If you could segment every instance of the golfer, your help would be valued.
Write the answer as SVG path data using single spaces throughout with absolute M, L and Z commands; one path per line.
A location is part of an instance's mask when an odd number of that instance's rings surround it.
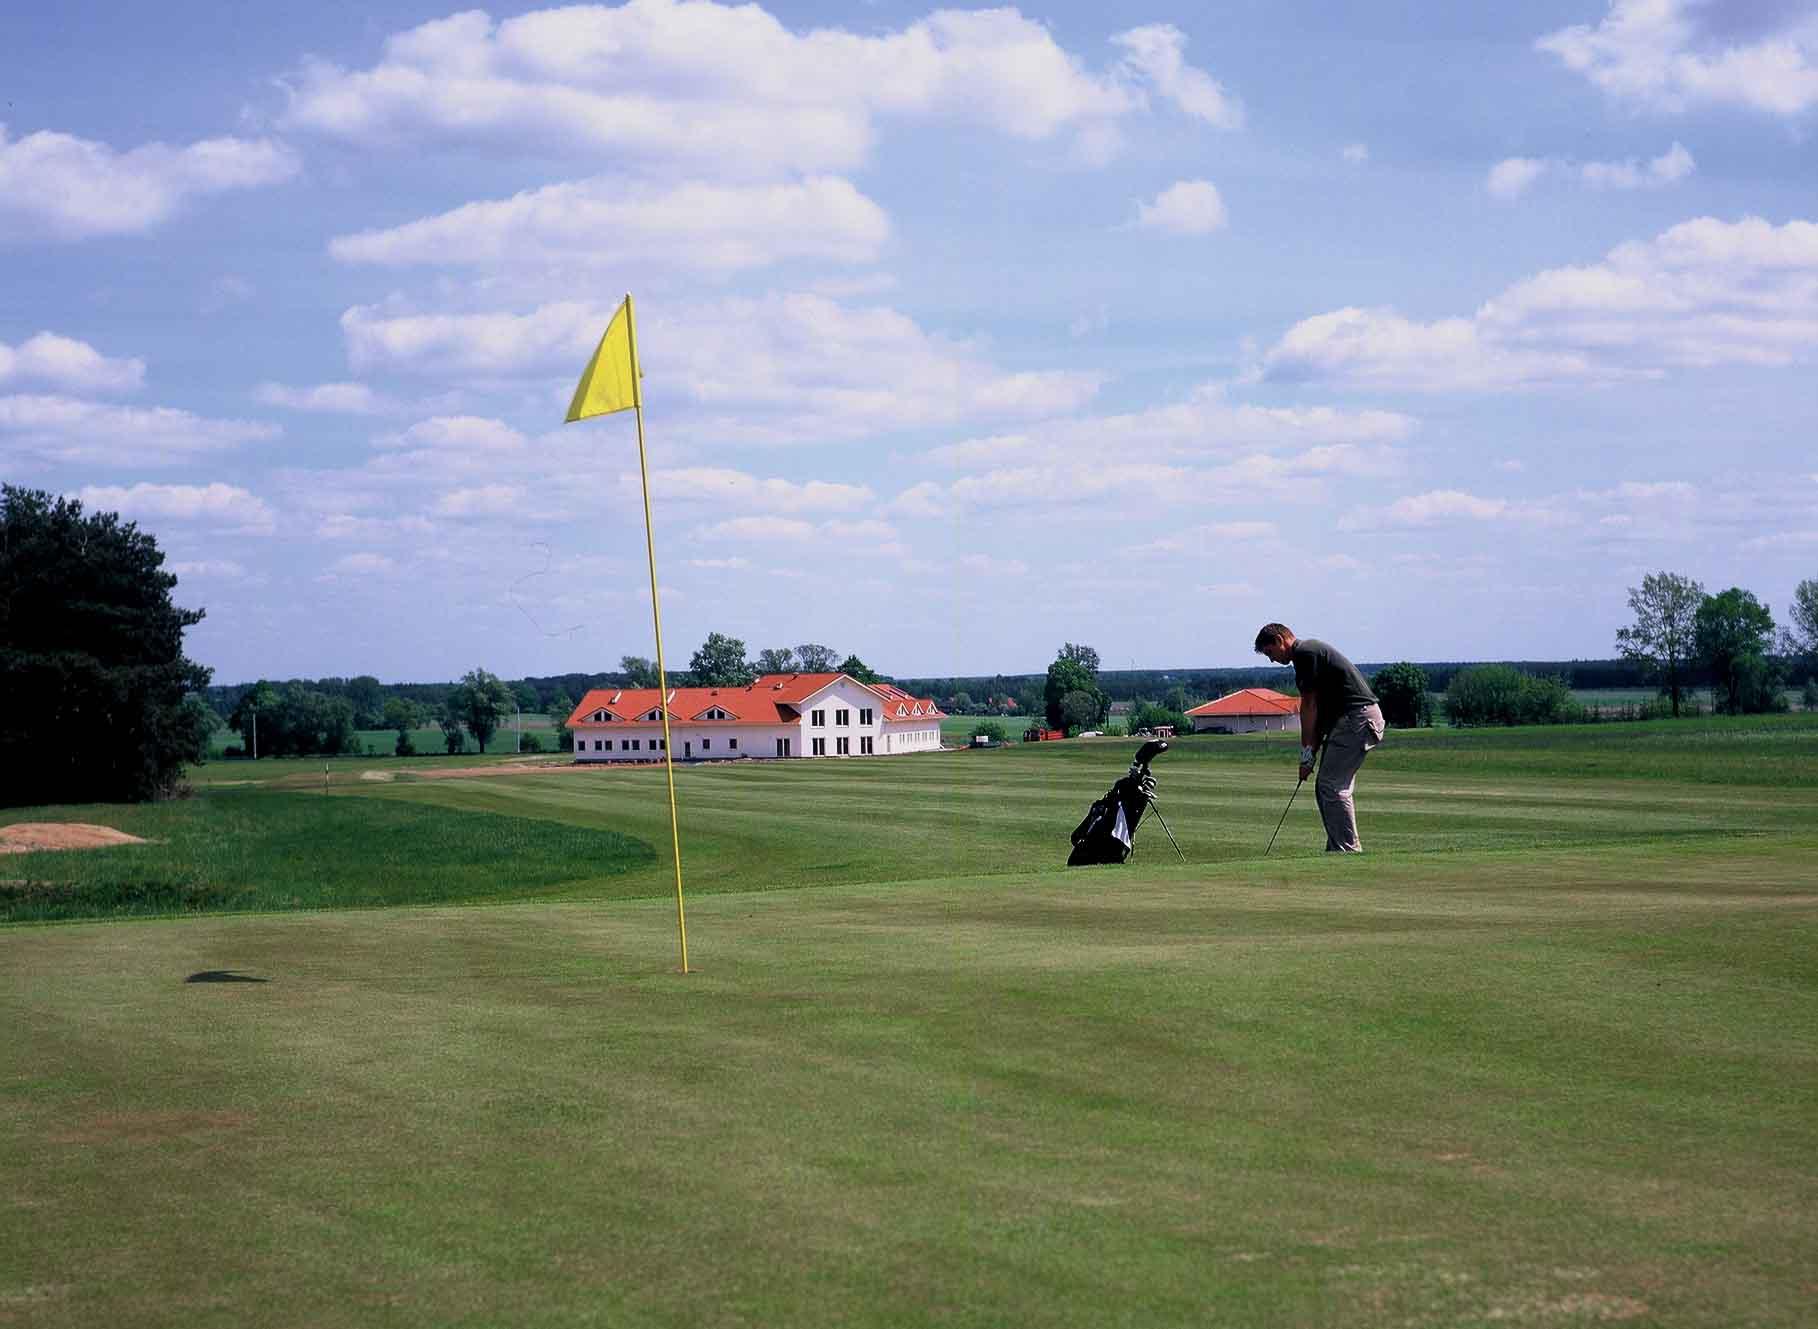
M 1297 638 L 1291 629 L 1280 623 L 1268 623 L 1257 633 L 1255 650 L 1277 664 L 1292 664 L 1301 698 L 1301 741 L 1299 779 L 1304 782 L 1315 770 L 1315 755 L 1322 750 L 1315 789 L 1317 802 L 1327 833 L 1326 852 L 1361 852 L 1353 799 L 1354 780 L 1368 752 L 1381 743 L 1386 726 L 1378 701 L 1365 678 L 1343 654 L 1322 640 Z

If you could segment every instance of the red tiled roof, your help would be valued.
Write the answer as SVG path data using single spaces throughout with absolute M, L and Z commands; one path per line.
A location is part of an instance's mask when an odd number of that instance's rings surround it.
M 702 723 L 778 725 L 797 721 L 802 704 L 840 679 L 858 682 L 839 672 L 764 675 L 746 686 L 711 688 L 670 688 L 667 708 L 671 723 L 694 721 L 716 707 L 731 718 Z M 627 689 L 590 689 L 567 719 L 566 727 L 596 724 L 592 717 L 603 710 L 611 719 L 603 723 L 640 722 L 659 708 L 659 691 L 655 688 Z M 889 685 L 858 685 L 884 698 L 883 718 L 893 720 L 896 700 L 921 709 L 914 719 L 941 716 L 931 699 L 917 699 Z
M 1190 717 L 1207 716 L 1225 717 L 1294 714 L 1300 711 L 1300 698 L 1285 695 L 1269 689 L 1243 689 L 1193 708 L 1185 713 Z

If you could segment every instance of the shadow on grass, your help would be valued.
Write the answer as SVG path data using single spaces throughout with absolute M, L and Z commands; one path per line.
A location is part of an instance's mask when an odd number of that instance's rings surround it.
M 183 981 L 190 984 L 201 983 L 267 983 L 271 979 L 244 974 L 231 970 L 199 971 L 190 975 Z

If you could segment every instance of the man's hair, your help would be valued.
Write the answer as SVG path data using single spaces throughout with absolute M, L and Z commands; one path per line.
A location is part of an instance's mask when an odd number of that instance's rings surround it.
M 1287 626 L 1278 622 L 1272 622 L 1264 625 L 1259 631 L 1255 641 L 1255 651 L 1262 652 L 1265 647 L 1286 642 L 1293 634 Z

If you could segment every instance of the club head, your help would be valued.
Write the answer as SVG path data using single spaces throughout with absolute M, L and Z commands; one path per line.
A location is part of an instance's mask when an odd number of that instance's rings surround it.
M 1147 767 L 1155 757 L 1168 750 L 1169 744 L 1166 740 L 1156 739 L 1145 743 L 1137 752 L 1131 765 L 1138 767 Z

